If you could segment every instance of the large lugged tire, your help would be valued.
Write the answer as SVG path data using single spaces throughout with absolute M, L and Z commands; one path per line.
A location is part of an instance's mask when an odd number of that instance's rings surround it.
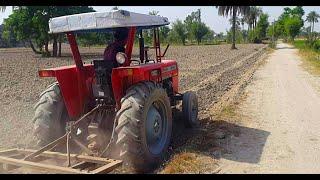
M 38 102 L 34 105 L 35 115 L 33 119 L 34 125 L 34 136 L 37 141 L 37 145 L 41 147 L 51 142 L 61 136 L 65 134 L 65 129 L 66 123 L 68 116 L 67 110 L 65 105 L 60 91 L 59 85 L 56 81 L 48 87 L 45 91 L 40 94 L 40 98 Z
M 120 151 L 120 158 L 131 164 L 136 171 L 141 172 L 145 172 L 153 169 L 161 163 L 167 151 L 170 142 L 172 129 L 172 113 L 169 99 L 164 89 L 160 86 L 151 82 L 142 82 L 128 89 L 126 94 L 121 101 L 121 109 L 117 112 L 116 119 L 118 123 L 116 128 L 117 138 L 116 144 Z
M 191 91 L 189 91 L 183 94 L 182 109 L 182 116 L 185 126 L 189 128 L 193 128 L 198 126 L 199 125 L 198 116 L 198 101 L 197 97 L 195 93 Z

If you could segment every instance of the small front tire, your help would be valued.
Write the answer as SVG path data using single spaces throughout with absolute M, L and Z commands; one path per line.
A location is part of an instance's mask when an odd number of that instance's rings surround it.
M 191 91 L 189 91 L 183 94 L 182 109 L 182 116 L 184 123 L 187 128 L 192 128 L 197 127 L 199 123 L 198 118 L 198 101 L 197 97 L 195 93 Z

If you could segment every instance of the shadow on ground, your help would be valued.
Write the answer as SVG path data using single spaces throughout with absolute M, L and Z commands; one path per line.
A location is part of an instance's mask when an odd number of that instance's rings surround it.
M 210 118 L 200 119 L 201 123 L 198 128 L 193 130 L 184 128 L 181 118 L 175 118 L 176 122 L 174 123 L 172 143 L 171 144 L 173 155 L 182 152 L 194 152 L 199 154 L 208 155 L 215 159 L 227 159 L 233 161 L 249 163 L 259 163 L 263 150 L 265 144 L 270 132 L 258 129 L 237 125 L 223 120 L 214 120 Z

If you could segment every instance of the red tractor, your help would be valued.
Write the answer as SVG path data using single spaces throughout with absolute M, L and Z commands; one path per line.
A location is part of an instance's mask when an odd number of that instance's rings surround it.
M 108 13 L 88 13 L 52 18 L 49 23 L 50 33 L 65 33 L 69 42 L 75 65 L 39 70 L 39 77 L 55 77 L 57 82 L 49 86 L 40 96 L 39 102 L 35 105 L 34 132 L 39 146 L 45 146 L 66 133 L 71 124 L 77 122 L 75 133 L 78 139 L 78 144 L 87 145 L 87 137 L 89 133 L 88 126 L 92 123 L 98 124 L 99 131 L 107 137 L 103 139 L 101 155 L 107 156 L 108 151 L 112 151 L 126 162 L 130 162 L 136 170 L 150 169 L 160 163 L 169 146 L 172 130 L 172 108 L 175 108 L 179 101 L 182 101 L 182 117 L 187 127 L 193 127 L 197 124 L 198 106 L 197 98 L 194 92 L 179 93 L 178 84 L 178 66 L 176 60 L 163 59 L 169 45 L 161 55 L 158 27 L 170 24 L 165 17 L 146 15 L 120 10 Z M 113 31 L 118 28 L 128 28 L 128 37 L 125 48 L 125 53 L 119 52 L 116 57 L 119 67 L 110 66 L 111 61 L 95 60 L 89 64 L 83 64 L 75 37 L 77 33 Z M 146 29 L 153 29 L 153 47 L 145 47 L 142 32 Z M 132 59 L 132 53 L 136 32 L 139 40 L 139 59 Z M 148 52 L 151 48 L 155 50 L 154 59 L 149 59 Z M 79 119 L 89 119 L 80 123 Z

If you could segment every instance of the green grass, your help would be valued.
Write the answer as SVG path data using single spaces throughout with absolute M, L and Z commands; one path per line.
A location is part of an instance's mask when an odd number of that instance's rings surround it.
M 237 115 L 236 110 L 236 109 L 235 105 L 232 104 L 224 107 L 223 108 L 219 114 L 217 114 L 217 118 L 220 119 L 229 118 L 233 118 Z
M 306 43 L 306 40 L 295 40 L 293 44 L 296 48 L 301 49 L 307 49 L 307 47 L 305 43 Z
M 302 66 L 308 71 L 313 74 L 320 75 L 320 54 L 319 50 L 316 50 L 306 46 L 306 40 L 295 40 L 293 44 L 295 47 L 299 49 L 299 54 L 302 58 L 303 61 Z M 316 43 L 320 43 L 319 41 Z
M 161 173 L 164 174 L 172 174 L 191 173 L 196 173 L 200 171 L 201 163 L 197 157 L 197 156 L 195 153 L 183 152 L 182 153 L 176 154 L 170 161 L 165 167 Z

